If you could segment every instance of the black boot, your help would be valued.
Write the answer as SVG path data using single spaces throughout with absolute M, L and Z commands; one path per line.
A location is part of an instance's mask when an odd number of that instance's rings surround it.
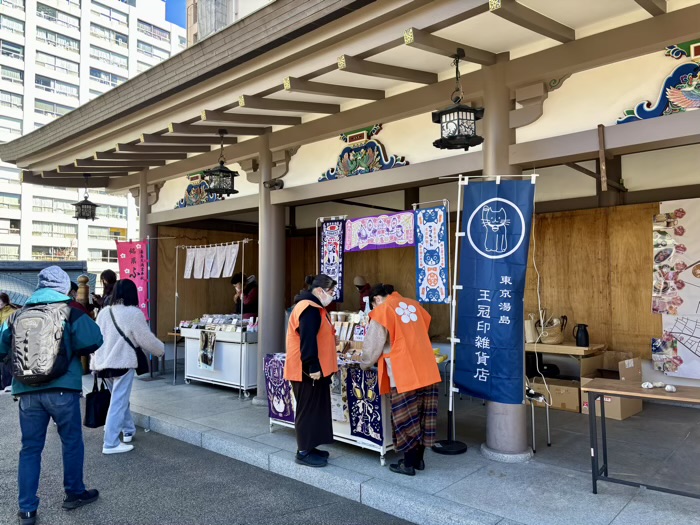
M 398 463 L 390 465 L 390 470 L 393 472 L 410 476 L 415 476 L 415 470 L 414 466 L 416 458 L 416 448 L 414 448 L 409 450 L 404 453 L 404 458 L 398 461 Z
M 414 466 L 415 470 L 422 471 L 425 469 L 424 457 L 425 449 L 425 445 L 420 445 L 416 447 L 416 458 Z

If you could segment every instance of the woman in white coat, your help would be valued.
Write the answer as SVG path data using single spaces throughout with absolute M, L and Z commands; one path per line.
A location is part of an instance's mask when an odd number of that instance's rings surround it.
M 112 293 L 110 305 L 100 310 L 97 320 L 105 342 L 92 356 L 91 369 L 96 371 L 99 377 L 104 379 L 111 393 L 111 400 L 105 427 L 103 454 L 113 454 L 131 451 L 134 446 L 130 444 L 136 430 L 129 406 L 129 400 L 138 360 L 135 347 L 157 357 L 164 355 L 164 344 L 152 333 L 144 316 L 138 306 L 138 294 L 136 286 L 130 279 L 117 281 Z M 121 432 L 123 436 L 123 442 L 119 439 Z

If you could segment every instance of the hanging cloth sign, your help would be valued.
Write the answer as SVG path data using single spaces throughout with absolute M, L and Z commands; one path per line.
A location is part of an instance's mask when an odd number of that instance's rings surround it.
M 487 400 L 510 404 L 521 404 L 524 397 L 523 361 L 524 357 L 524 293 L 533 209 L 534 185 L 529 181 L 504 181 L 499 184 L 495 182 L 486 182 L 467 185 L 464 190 L 464 199 L 462 229 L 465 235 L 461 244 L 460 281 L 462 288 L 458 294 L 457 338 L 454 382 L 464 393 Z
M 190 279 L 192 276 L 192 271 L 194 266 L 195 254 L 195 248 L 187 248 L 186 254 L 186 258 L 184 274 L 184 279 Z
M 222 272 L 224 265 L 226 257 L 226 250 L 229 246 L 216 246 L 214 249 L 215 253 L 214 257 L 214 261 L 211 270 L 211 278 L 217 278 L 221 277 Z
M 334 301 L 343 302 L 343 296 L 344 244 L 343 240 L 344 234 L 344 220 L 335 220 L 322 222 L 322 229 L 320 241 L 320 246 L 321 262 L 320 273 L 330 277 L 337 282 L 336 291 L 334 297 Z
M 194 279 L 202 279 L 204 270 L 205 258 L 205 248 L 199 247 L 194 249 L 195 254 L 194 267 Z
M 212 275 L 212 268 L 215 262 L 216 248 L 215 246 L 210 246 L 205 249 L 205 254 L 204 273 L 203 278 L 207 279 L 220 277 L 217 275 Z
M 416 296 L 418 301 L 422 303 L 429 303 L 444 304 L 450 302 L 449 292 L 448 265 L 449 250 L 448 246 L 447 223 L 448 219 L 446 206 L 440 206 L 431 208 L 415 210 L 416 265 Z
M 200 333 L 200 350 L 198 356 L 198 368 L 208 370 L 214 370 L 215 347 L 216 343 L 216 333 L 212 331 L 208 331 L 202 330 Z
M 149 302 L 149 262 L 147 257 L 148 249 L 148 241 L 128 242 L 117 242 L 117 252 L 118 258 L 120 279 L 131 279 L 137 287 L 139 306 L 147 321 L 150 320 L 148 304 Z
M 378 445 L 383 445 L 381 402 L 379 391 L 378 372 L 374 370 L 363 371 L 359 368 L 349 367 L 347 371 L 346 385 L 348 398 L 348 409 L 350 418 L 351 436 L 365 439 Z
M 233 273 L 235 267 L 240 245 L 238 243 L 218 248 L 223 248 L 225 256 L 224 266 L 223 270 L 222 277 L 227 278 L 232 277 Z
M 294 423 L 295 417 L 292 401 L 291 388 L 291 383 L 284 378 L 285 354 L 266 354 L 264 361 L 264 370 L 268 400 L 269 418 L 285 421 L 290 423 Z
M 415 245 L 414 228 L 414 215 L 411 211 L 387 215 L 382 215 L 362 218 L 346 221 L 345 230 L 345 251 L 350 252 L 388 248 L 409 247 Z

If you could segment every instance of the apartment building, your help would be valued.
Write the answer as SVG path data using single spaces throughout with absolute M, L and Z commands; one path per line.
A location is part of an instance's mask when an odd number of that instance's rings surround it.
M 46 124 L 181 51 L 187 46 L 186 30 L 166 21 L 164 0 L 0 0 L 0 142 L 11 141 Z M 75 221 L 73 203 L 83 199 L 83 191 L 44 187 L 21 184 L 19 172 L 14 166 L 0 162 L 0 260 L 87 260 L 89 271 L 98 273 L 107 268 L 118 269 L 114 240 L 138 239 L 137 209 L 131 195 L 108 195 L 104 192 L 90 190 L 90 199 L 99 205 L 96 222 Z
M 193 45 L 237 21 L 274 2 L 276 0 L 187 0 L 187 37 L 188 45 Z

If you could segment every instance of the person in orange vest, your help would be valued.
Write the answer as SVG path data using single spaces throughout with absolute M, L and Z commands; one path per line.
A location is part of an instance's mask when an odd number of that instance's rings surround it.
M 425 467 L 424 454 L 426 447 L 431 447 L 435 443 L 438 410 L 439 384 L 441 379 L 428 333 L 431 320 L 431 316 L 417 301 L 401 296 L 392 285 L 378 284 L 372 290 L 370 297 L 370 320 L 364 340 L 361 367 L 366 370 L 378 362 L 380 394 L 390 394 L 395 449 L 404 452 L 404 458 L 389 466 L 392 472 L 413 476 L 416 470 L 422 471 Z
M 295 297 L 295 305 L 290 315 L 287 332 L 284 378 L 290 381 L 296 402 L 295 425 L 297 444 L 296 463 L 312 467 L 326 467 L 329 455 L 327 451 L 319 450 L 317 446 L 333 443 L 333 433 L 331 409 L 330 384 L 332 375 L 338 371 L 337 361 L 335 331 L 326 308 L 333 300 L 337 283 L 327 275 L 321 274 L 314 277 L 310 276 L 306 278 L 307 289 Z

